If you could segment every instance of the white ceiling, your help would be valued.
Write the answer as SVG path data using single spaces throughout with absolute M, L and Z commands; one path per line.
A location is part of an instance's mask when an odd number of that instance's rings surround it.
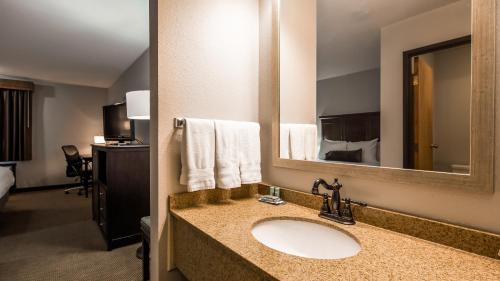
M 0 0 L 0 74 L 54 82 L 107 88 L 149 47 L 149 13 L 147 0 L 4 0 Z
M 317 72 L 318 80 L 339 76 L 370 69 L 378 68 L 380 64 L 380 32 L 381 28 L 404 19 L 450 4 L 459 0 L 317 0 L 317 13 L 318 27 L 317 32 L 318 48 L 317 53 L 318 59 Z

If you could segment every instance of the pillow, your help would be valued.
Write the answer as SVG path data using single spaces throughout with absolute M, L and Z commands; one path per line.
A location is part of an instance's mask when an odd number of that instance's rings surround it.
M 321 142 L 321 144 L 318 157 L 320 159 L 325 160 L 326 153 L 330 151 L 346 151 L 347 149 L 347 142 L 345 141 L 336 141 L 324 139 Z
M 378 139 L 379 138 L 368 141 L 352 142 L 348 142 L 347 145 L 347 150 L 355 150 L 362 149 L 362 162 L 367 163 L 373 163 L 377 162 L 377 149 Z
M 362 162 L 362 149 L 358 149 L 358 150 L 335 151 L 330 151 L 326 154 L 325 159 L 326 160 L 332 161 L 353 162 L 358 162 L 356 163 Z

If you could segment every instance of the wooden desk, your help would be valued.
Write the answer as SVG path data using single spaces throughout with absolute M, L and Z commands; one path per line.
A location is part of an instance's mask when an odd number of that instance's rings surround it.
M 108 250 L 141 241 L 140 221 L 142 217 L 149 216 L 149 182 L 150 178 L 149 167 L 149 146 L 142 145 L 109 146 L 101 145 L 92 145 L 93 157 L 93 187 L 92 194 L 93 218 L 97 223 L 106 241 Z

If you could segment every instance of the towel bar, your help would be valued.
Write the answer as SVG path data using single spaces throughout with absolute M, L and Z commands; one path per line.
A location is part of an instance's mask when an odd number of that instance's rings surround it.
M 174 128 L 183 128 L 185 123 L 185 119 L 183 118 L 174 118 Z

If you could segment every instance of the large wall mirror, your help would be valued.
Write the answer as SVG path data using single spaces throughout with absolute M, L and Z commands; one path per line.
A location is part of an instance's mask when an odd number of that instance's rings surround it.
M 276 0 L 275 8 L 276 88 L 273 160 L 276 166 L 345 175 L 438 185 L 452 185 L 474 190 L 493 191 L 494 131 L 495 0 L 378 0 L 356 1 L 330 0 Z

